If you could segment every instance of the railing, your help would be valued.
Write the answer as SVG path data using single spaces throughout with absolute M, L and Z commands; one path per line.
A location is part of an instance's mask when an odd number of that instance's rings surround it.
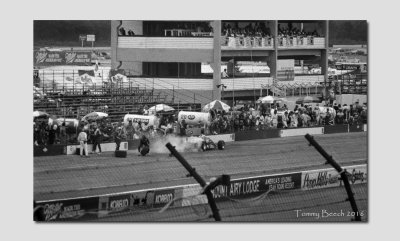
M 273 49 L 274 47 L 274 39 L 271 37 L 230 37 L 222 36 L 221 39 L 221 43 L 222 49 L 243 48 L 256 48 L 269 49 Z
M 278 37 L 278 48 L 281 49 L 289 49 L 294 48 L 292 49 L 311 48 L 325 48 L 325 38 L 319 37 L 314 37 L 310 36 L 304 37 L 298 37 L 292 36 L 290 37 Z
M 317 82 L 305 82 L 303 83 L 299 82 L 287 83 L 277 82 L 275 83 L 270 83 L 263 85 L 262 84 L 262 89 L 265 90 L 274 92 L 277 95 L 282 97 L 295 96 L 299 96 L 312 95 L 321 94 L 321 92 L 324 86 L 321 83 Z
M 213 38 L 188 37 L 176 38 L 178 37 L 153 37 L 131 36 L 119 36 L 118 39 L 118 48 L 144 49 L 148 48 L 149 49 L 158 49 L 162 48 L 171 49 L 213 49 Z

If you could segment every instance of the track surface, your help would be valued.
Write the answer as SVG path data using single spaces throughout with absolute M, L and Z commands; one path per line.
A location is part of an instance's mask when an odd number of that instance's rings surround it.
M 168 154 L 152 154 L 145 157 L 137 156 L 137 151 L 129 151 L 128 158 L 114 158 L 111 152 L 100 155 L 93 155 L 89 158 L 83 158 L 74 155 L 68 156 L 34 157 L 34 199 L 39 200 L 48 200 L 93 195 L 98 195 L 117 192 L 195 183 L 194 179 L 186 177 L 187 172 L 174 157 L 168 157 Z M 225 151 L 211 151 L 195 153 L 182 153 L 188 161 L 205 179 L 222 174 L 230 174 L 232 178 L 242 177 L 254 175 L 267 174 L 323 168 L 327 167 L 323 158 L 314 148 L 310 146 L 303 136 L 292 137 L 256 140 L 227 143 Z M 316 135 L 315 138 L 337 162 L 344 164 L 358 164 L 367 163 L 367 132 L 321 135 Z

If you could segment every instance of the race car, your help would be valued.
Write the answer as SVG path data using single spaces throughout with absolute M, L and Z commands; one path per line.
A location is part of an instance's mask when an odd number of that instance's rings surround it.
M 220 150 L 224 150 L 225 146 L 225 142 L 222 140 L 218 141 L 218 142 L 216 145 L 210 138 L 206 137 L 203 137 L 203 140 L 201 144 L 201 149 L 202 151 L 213 150 L 217 149 Z
M 217 149 L 220 150 L 224 150 L 225 146 L 225 142 L 222 140 L 218 141 L 216 145 L 213 140 L 203 135 L 204 136 L 196 137 L 189 137 L 187 140 L 187 142 L 192 144 L 194 144 L 190 146 L 193 146 L 195 150 L 196 149 L 202 151 L 213 150 Z

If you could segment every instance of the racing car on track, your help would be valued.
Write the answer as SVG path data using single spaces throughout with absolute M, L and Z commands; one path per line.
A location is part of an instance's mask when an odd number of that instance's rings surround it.
M 196 149 L 203 151 L 212 150 L 216 150 L 216 149 L 220 150 L 224 150 L 225 148 L 225 143 L 223 140 L 219 140 L 216 144 L 211 138 L 205 136 L 201 136 L 199 137 L 192 137 L 188 138 L 187 142 L 192 143 Z

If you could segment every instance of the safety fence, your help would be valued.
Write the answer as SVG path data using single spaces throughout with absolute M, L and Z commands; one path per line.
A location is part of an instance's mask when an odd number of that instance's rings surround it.
M 63 199 L 37 201 L 35 205 L 43 207 L 44 221 L 75 221 L 94 220 L 121 215 L 128 215 L 134 218 L 143 216 L 143 213 L 148 213 L 147 220 L 136 219 L 136 221 L 158 221 L 157 215 L 162 216 L 163 207 L 168 204 L 168 208 L 174 210 L 174 215 L 183 215 L 176 208 L 190 207 L 195 214 L 209 220 L 208 209 L 201 209 L 208 202 L 206 196 L 202 194 L 202 189 L 199 184 L 191 184 L 131 191 L 101 195 Z M 332 168 L 325 168 L 285 173 L 281 173 L 232 179 L 229 186 L 219 185 L 211 191 L 215 201 L 222 205 L 225 200 L 236 204 L 232 206 L 238 212 L 242 212 L 241 204 L 265 209 L 257 209 L 261 214 L 266 211 L 271 212 L 278 212 L 279 206 L 282 206 L 283 196 L 292 193 L 301 197 L 305 191 L 310 192 L 314 190 L 339 187 L 343 187 L 343 182 L 336 170 Z M 358 185 L 367 183 L 367 164 L 344 167 L 351 185 Z M 306 210 L 303 202 L 296 202 L 296 207 L 284 208 L 281 212 L 291 211 L 293 215 L 300 210 L 301 205 Z M 268 198 L 272 203 L 277 195 L 279 202 L 266 210 L 265 202 L 260 206 L 256 205 Z M 344 199 L 337 202 L 333 195 L 327 205 L 346 203 Z M 347 216 L 349 221 L 355 214 L 346 211 L 343 216 Z M 365 210 L 361 210 L 362 216 L 366 215 Z M 286 207 L 292 204 L 286 202 Z

